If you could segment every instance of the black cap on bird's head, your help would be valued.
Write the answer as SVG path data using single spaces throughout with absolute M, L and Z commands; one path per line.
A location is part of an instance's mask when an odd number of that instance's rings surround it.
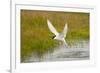
M 55 35 L 51 38 L 53 39 L 57 36 Z

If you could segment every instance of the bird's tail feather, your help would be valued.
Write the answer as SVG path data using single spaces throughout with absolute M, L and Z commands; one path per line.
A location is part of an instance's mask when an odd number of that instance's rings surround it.
M 65 38 L 63 41 L 63 43 L 64 43 L 66 47 L 68 47 L 68 43 L 67 45 Z

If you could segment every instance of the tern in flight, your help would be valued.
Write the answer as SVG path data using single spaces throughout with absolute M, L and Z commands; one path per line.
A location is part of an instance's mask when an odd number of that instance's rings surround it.
M 55 39 L 63 42 L 66 46 L 67 47 L 68 46 L 65 40 L 66 35 L 68 30 L 67 23 L 66 23 L 64 28 L 62 32 L 60 33 L 58 33 L 52 24 L 48 19 L 47 21 L 48 27 L 50 30 L 54 35 L 52 38 L 53 39 Z

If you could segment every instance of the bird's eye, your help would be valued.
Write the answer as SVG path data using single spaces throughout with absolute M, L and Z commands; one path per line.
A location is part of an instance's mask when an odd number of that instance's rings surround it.
M 55 35 L 52 37 L 53 40 L 56 36 Z

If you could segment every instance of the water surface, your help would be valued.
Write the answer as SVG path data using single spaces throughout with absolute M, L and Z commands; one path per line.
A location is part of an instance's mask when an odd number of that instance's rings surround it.
M 80 60 L 85 60 L 89 59 L 89 42 L 87 41 L 81 41 L 77 43 L 74 43 L 73 45 L 66 47 L 65 44 L 60 45 L 54 48 L 55 49 L 51 52 L 49 51 L 45 53 L 42 57 L 38 56 L 38 54 L 30 54 L 30 56 L 26 58 L 27 59 L 23 62 L 38 62 L 53 61 L 65 61 Z

